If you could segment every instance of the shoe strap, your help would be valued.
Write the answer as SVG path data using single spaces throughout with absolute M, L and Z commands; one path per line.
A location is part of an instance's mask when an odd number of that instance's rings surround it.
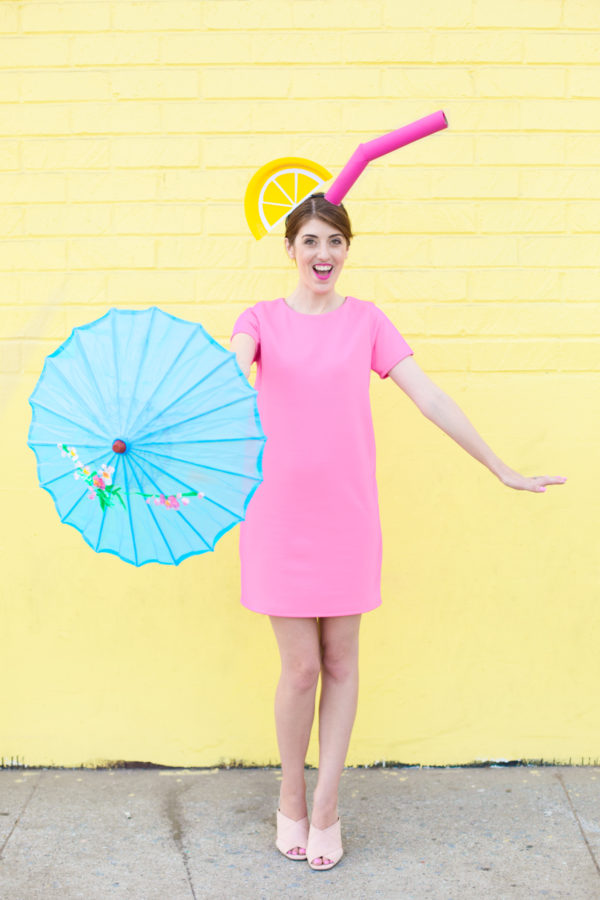
M 326 857 L 332 859 L 342 850 L 341 829 L 341 822 L 338 817 L 338 820 L 326 829 L 319 829 L 311 823 L 308 837 L 307 856 L 309 860 L 319 857 Z
M 277 811 L 277 843 L 279 847 L 285 847 L 284 853 L 295 847 L 302 847 L 306 848 L 309 828 L 308 815 L 297 821 L 290 818 L 281 813 L 279 809 Z

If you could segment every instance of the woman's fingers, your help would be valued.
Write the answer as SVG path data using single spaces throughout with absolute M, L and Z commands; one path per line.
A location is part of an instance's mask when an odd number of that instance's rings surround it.
M 532 479 L 533 482 L 539 486 L 543 487 L 547 485 L 558 484 L 562 484 L 567 480 L 566 477 L 560 476 L 556 476 L 552 477 L 543 475 L 545 476 L 537 476 Z
M 502 480 L 505 485 L 518 490 L 528 490 L 534 492 L 545 492 L 547 485 L 562 484 L 566 482 L 567 478 L 563 476 L 545 476 L 547 475 L 528 477 L 524 476 L 517 472 L 511 470 Z

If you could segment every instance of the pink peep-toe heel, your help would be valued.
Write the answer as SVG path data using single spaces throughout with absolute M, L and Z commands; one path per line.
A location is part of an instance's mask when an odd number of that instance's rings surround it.
M 326 829 L 316 828 L 311 822 L 309 831 L 307 847 L 307 858 L 309 866 L 315 870 L 326 870 L 330 869 L 339 862 L 343 855 L 341 832 L 341 821 L 338 816 L 338 820 Z M 331 859 L 332 863 L 317 865 L 313 865 L 313 860 L 320 857 Z
M 294 860 L 307 860 L 306 854 L 298 854 L 288 852 L 296 847 L 301 848 L 306 848 L 307 844 L 309 828 L 308 815 L 299 820 L 294 820 L 284 815 L 277 808 L 277 831 L 276 846 L 285 857 Z

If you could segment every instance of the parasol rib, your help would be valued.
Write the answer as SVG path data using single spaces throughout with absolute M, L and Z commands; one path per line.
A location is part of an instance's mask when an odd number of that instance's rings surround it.
M 83 429 L 81 422 L 70 418 L 62 413 L 56 411 L 50 408 L 36 400 L 32 400 L 31 405 L 36 406 L 58 417 L 71 424 Z M 85 429 L 98 437 L 101 441 L 106 441 L 106 434 L 99 434 L 88 426 L 86 424 Z
M 238 476 L 247 478 L 251 478 L 252 476 L 226 469 L 207 465 L 202 463 L 192 461 L 173 456 L 169 454 L 161 454 L 151 450 L 151 455 L 164 459 L 180 462 L 186 465 L 192 466 L 210 471 L 219 472 L 224 474 Z M 142 456 L 143 459 L 160 471 L 165 471 L 145 456 Z M 176 480 L 182 484 L 186 483 L 177 478 Z M 194 489 L 187 485 L 185 485 L 190 489 Z M 175 477 L 171 475 L 170 477 Z
M 58 361 L 49 357 L 47 362 L 53 362 L 55 374 L 61 379 L 68 389 L 66 396 L 74 395 L 79 401 L 84 409 L 88 412 L 91 421 L 95 423 L 98 427 L 102 427 L 102 423 L 98 421 L 96 414 L 96 410 L 92 407 L 87 402 L 76 389 L 70 381 L 66 377 L 58 365 Z
M 177 421 L 176 426 L 179 427 L 184 424 L 194 421 L 212 413 L 235 405 L 241 402 L 248 402 L 250 395 L 245 395 L 234 400 L 226 404 L 206 410 L 198 415 L 192 416 L 182 420 Z M 167 425 L 159 429 L 135 436 L 136 442 L 144 441 L 146 443 L 147 438 L 159 433 L 162 431 L 167 431 L 173 428 L 173 425 Z M 146 424 L 152 424 L 150 422 Z
M 73 471 L 68 471 L 44 482 L 40 482 L 41 487 L 45 487 L 48 485 L 67 477 L 73 477 L 74 473 Z M 106 457 L 106 453 L 104 453 L 87 462 L 83 465 L 90 466 L 96 463 L 101 459 L 103 459 Z M 113 462 L 114 454 L 110 461 Z
M 162 386 L 162 381 L 159 381 L 153 389 L 151 394 L 147 397 L 146 401 L 142 407 L 138 412 L 135 419 L 128 427 L 129 432 L 132 433 L 134 428 L 143 412 L 149 405 L 155 396 L 157 392 Z M 182 346 L 174 359 L 170 363 L 170 368 L 172 368 L 187 348 L 190 343 L 198 334 L 194 331 L 193 331 Z M 151 422 L 165 410 L 162 410 L 149 420 Z M 203 347 L 200 352 L 201 354 L 205 352 L 208 347 Z M 172 323 L 170 323 L 168 328 L 172 328 Z
M 194 489 L 175 476 L 167 472 L 148 459 L 144 458 L 144 462 L 176 481 L 192 490 Z M 221 509 L 227 512 L 236 519 L 238 518 L 237 514 L 229 508 L 219 503 L 209 496 L 204 494 L 203 499 L 211 503 Z M 245 476 L 241 473 L 226 472 L 228 470 L 216 469 L 214 471 L 224 472 L 241 477 L 252 477 L 250 476 Z M 155 485 L 159 493 L 164 493 L 152 479 L 148 476 L 151 483 Z M 143 470 L 142 466 L 138 463 L 142 472 L 146 475 L 147 473 Z M 174 457 L 165 457 L 171 459 L 178 459 Z M 200 464 L 189 463 L 192 465 L 198 465 Z M 187 462 L 180 460 L 178 461 Z
M 138 557 L 138 552 L 131 510 L 131 506 L 130 502 L 127 506 L 127 510 L 134 555 L 135 565 L 139 566 Z M 129 494 L 127 472 L 127 468 L 124 460 L 120 454 L 116 469 L 121 461 L 123 462 L 123 474 L 126 492 Z
M 207 379 L 211 377 L 230 361 L 233 362 L 233 358 L 230 357 L 218 365 L 192 386 L 177 397 L 152 417 L 143 424 L 147 427 L 160 416 L 163 416 L 167 411 L 193 391 Z M 138 441 L 143 438 L 136 435 L 134 439 Z
M 78 347 L 78 349 L 88 374 L 88 383 L 95 388 L 95 392 L 98 399 L 98 408 L 106 410 L 106 401 L 101 391 L 97 380 L 86 353 L 79 329 L 73 329 L 73 336 Z
M 177 564 L 174 555 L 161 527 L 158 522 L 151 504 L 147 504 L 147 508 L 152 516 L 155 525 L 172 560 L 173 564 Z M 129 462 L 132 474 L 137 483 L 141 493 L 143 493 L 141 483 L 138 477 L 133 464 L 133 461 L 130 457 Z M 156 484 L 150 477 L 149 480 L 158 489 Z M 142 468 L 143 474 L 146 474 Z

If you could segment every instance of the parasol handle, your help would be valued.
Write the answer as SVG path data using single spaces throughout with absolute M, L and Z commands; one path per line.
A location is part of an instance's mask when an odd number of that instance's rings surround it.
M 325 194 L 325 199 L 338 206 L 344 197 L 364 170 L 369 162 L 379 157 L 387 154 L 401 147 L 448 127 L 448 123 L 444 112 L 441 110 L 358 146 L 349 160 Z

